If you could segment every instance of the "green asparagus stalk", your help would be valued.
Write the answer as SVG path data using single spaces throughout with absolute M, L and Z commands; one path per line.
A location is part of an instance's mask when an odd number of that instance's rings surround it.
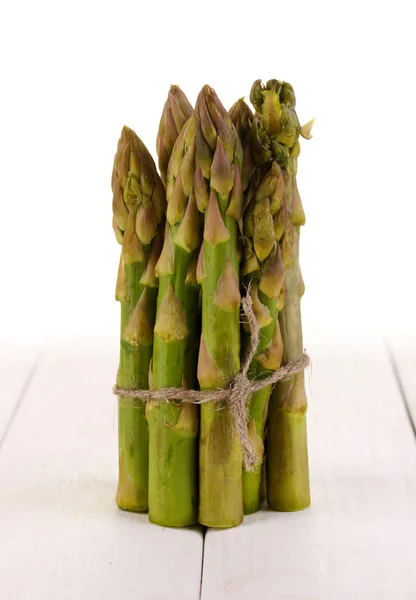
M 156 144 L 158 157 L 159 169 L 163 183 L 166 186 L 168 166 L 174 145 L 180 133 L 186 122 L 193 113 L 193 109 L 186 96 L 180 88 L 176 85 L 172 85 L 163 109 L 158 131 Z
M 244 217 L 243 237 L 245 248 L 245 259 L 242 268 L 245 283 L 250 285 L 250 293 L 253 303 L 253 308 L 259 329 L 260 341 L 256 354 L 250 366 L 248 376 L 252 379 L 259 379 L 280 368 L 283 350 L 278 315 L 283 299 L 281 292 L 284 278 L 284 268 L 283 257 L 279 242 L 285 228 L 286 214 L 284 196 L 284 180 L 282 172 L 278 164 L 274 161 L 269 171 L 258 184 Z M 243 491 L 244 513 L 249 514 L 259 510 L 261 499 L 262 464 L 264 456 L 264 439 L 271 386 L 267 386 L 252 395 L 248 409 L 248 428 L 253 447 L 257 450 L 258 461 L 253 470 L 243 472 Z M 247 335 L 245 342 L 250 344 L 250 337 Z
M 240 370 L 240 310 L 238 227 L 242 212 L 243 196 L 241 178 L 242 152 L 241 143 L 231 120 L 212 88 L 204 86 L 198 97 L 195 110 L 196 138 L 196 200 L 200 211 L 204 213 L 204 239 L 197 265 L 197 278 L 202 287 L 202 327 L 197 374 L 201 389 L 205 390 L 226 386 Z M 200 460 L 200 482 L 199 521 L 205 525 L 215 527 L 231 527 L 239 524 L 243 517 L 242 488 L 242 449 L 236 434 L 231 413 L 225 404 L 210 402 L 201 405 Z
M 243 150 L 242 182 L 244 194 L 244 211 L 251 201 L 262 174 L 263 170 L 257 166 L 253 152 L 253 144 L 251 132 L 255 118 L 250 108 L 243 99 L 239 99 L 231 108 L 229 113 L 242 142 Z M 254 506 L 259 506 L 263 500 L 267 498 L 266 487 L 266 473 L 264 457 L 261 468 L 261 480 L 258 500 L 255 492 L 256 501 L 248 500 L 248 494 L 247 483 L 252 476 L 257 483 L 257 466 L 254 475 L 248 475 L 246 471 L 243 472 L 243 485 L 244 511 L 246 515 L 257 510 Z M 244 343 L 245 348 L 249 340 L 246 336 Z M 267 417 L 267 408 L 263 415 L 265 420 Z M 260 458 L 262 453 L 260 448 L 258 448 Z M 246 283 L 251 278 L 246 277 Z M 255 447 L 255 440 L 251 440 Z M 253 482 L 254 488 L 258 484 Z M 266 396 L 270 395 L 265 392 Z M 246 254 L 248 250 L 246 247 Z
M 292 87 L 288 83 L 271 80 L 264 86 L 258 81 L 253 84 L 250 97 L 257 111 L 261 116 L 262 128 L 270 140 L 270 147 L 272 154 L 286 157 L 285 180 L 285 193 L 288 222 L 283 238 L 282 247 L 285 265 L 285 303 L 279 316 L 283 345 L 283 365 L 303 355 L 303 347 L 300 299 L 304 289 L 299 263 L 299 246 L 300 228 L 305 222 L 305 216 L 296 183 L 297 159 L 300 149 L 299 134 L 309 139 L 312 122 L 301 128 L 295 110 L 295 96 Z M 309 476 L 306 427 L 307 401 L 304 382 L 304 373 L 300 372 L 284 382 L 278 383 L 273 390 L 269 409 L 267 445 L 267 485 L 268 503 L 271 509 L 287 511 L 300 510 L 310 505 Z
M 195 124 L 193 115 L 188 121 L 177 139 L 168 167 L 167 220 L 163 250 L 156 267 L 159 284 L 156 322 L 154 332 L 153 374 L 152 383 L 154 390 L 166 387 L 184 387 L 195 388 L 197 384 L 196 373 L 199 336 L 198 315 L 200 290 L 196 280 L 196 264 L 202 236 L 201 227 L 201 216 L 197 208 L 194 190 L 195 160 Z M 147 403 L 147 418 L 149 425 L 150 454 L 149 463 L 149 519 L 156 524 L 167 526 L 184 526 L 196 523 L 198 506 L 198 448 L 199 410 L 197 405 L 174 402 L 152 402 Z
M 113 227 L 118 241 L 122 248 L 115 298 L 121 303 L 121 323 L 120 360 L 117 378 L 117 387 L 132 389 L 147 389 L 149 365 L 152 356 L 153 336 L 158 281 L 155 276 L 154 269 L 160 253 L 162 241 L 160 227 L 164 217 L 165 205 L 165 192 L 152 158 L 143 143 L 131 129 L 123 127 L 114 161 L 112 179 L 113 201 Z M 148 507 L 148 427 L 145 418 L 145 407 L 143 403 L 131 403 L 120 395 L 118 417 L 119 447 L 119 478 L 116 501 L 120 508 L 132 511 L 145 511 Z

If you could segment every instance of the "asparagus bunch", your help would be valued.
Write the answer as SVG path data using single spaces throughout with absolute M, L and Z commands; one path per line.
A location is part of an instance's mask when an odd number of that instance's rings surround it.
M 120 362 L 117 377 L 117 385 L 122 388 L 135 389 L 147 389 L 149 367 L 152 355 L 154 323 L 158 280 L 155 275 L 155 266 L 160 254 L 162 238 L 161 226 L 165 210 L 165 193 L 153 160 L 143 143 L 131 129 L 124 127 L 119 140 L 114 162 L 112 178 L 113 202 L 113 227 L 118 241 L 122 247 L 116 290 L 116 298 L 121 304 Z M 148 432 L 144 403 L 133 404 L 120 396 L 118 419 L 119 445 L 119 479 L 116 500 L 120 508 L 133 511 L 145 511 L 148 507 Z
M 160 389 L 168 387 L 211 390 L 228 386 L 240 370 L 240 273 L 243 293 L 249 289 L 261 338 L 247 375 L 254 381 L 265 377 L 303 354 L 300 302 L 304 289 L 299 263 L 299 237 L 305 217 L 296 181 L 299 135 L 309 139 L 312 122 L 301 128 L 296 115 L 294 89 L 287 83 L 271 79 L 265 86 L 256 80 L 249 96 L 256 111 L 255 115 L 241 98 L 226 112 L 213 89 L 205 85 L 198 96 L 195 112 L 179 86 L 172 86 L 165 103 L 157 137 L 160 179 L 148 150 L 132 130 L 124 126 L 117 148 L 112 176 L 114 232 L 122 248 L 115 296 L 121 303 L 120 363 L 117 378 L 117 387 L 131 389 Z M 239 525 L 244 515 L 258 510 L 262 496 L 263 467 L 267 463 L 267 495 L 270 508 L 281 510 L 298 510 L 309 505 L 309 482 L 306 437 L 306 399 L 303 371 L 272 389 L 268 385 L 249 398 L 247 417 L 249 434 L 259 459 L 253 471 L 243 469 L 242 450 L 228 403 L 211 401 L 202 405 L 170 401 L 133 402 L 119 396 L 119 481 L 116 499 L 121 508 L 134 511 L 149 510 L 150 521 L 165 526 L 184 526 L 198 522 L 215 528 Z M 249 333 L 242 332 L 243 351 L 250 342 Z
M 194 186 L 196 141 L 194 116 L 190 116 L 176 141 L 169 163 L 167 177 L 167 220 L 163 250 L 156 267 L 156 272 L 159 282 L 156 322 L 154 332 L 153 387 L 158 390 L 167 386 L 196 388 L 196 364 L 199 337 L 198 316 L 200 290 L 196 280 L 196 265 L 198 252 L 201 245 L 201 217 L 196 204 Z M 199 411 L 197 405 L 173 402 L 164 403 L 149 402 L 147 412 L 150 437 L 149 489 L 149 517 L 152 522 L 168 526 L 181 526 L 197 523 L 198 476 L 197 463 L 198 449 Z
M 225 387 L 240 370 L 240 310 L 238 224 L 242 214 L 243 196 L 241 179 L 242 151 L 241 144 L 232 121 L 212 88 L 205 85 L 198 97 L 195 110 L 196 138 L 196 172 L 195 187 L 196 199 L 199 210 L 204 213 L 204 226 L 203 241 L 197 267 L 197 279 L 202 288 L 202 332 L 200 344 L 197 376 L 202 390 Z M 227 406 L 212 402 L 201 405 L 199 479 L 199 521 L 205 525 L 215 527 L 229 527 L 239 524 L 243 517 L 242 488 L 242 450 L 236 435 L 232 418 Z
M 303 354 L 302 328 L 300 302 L 304 289 L 299 263 L 299 246 L 300 228 L 306 220 L 296 182 L 297 160 L 300 150 L 299 135 L 309 139 L 313 120 L 301 128 L 295 110 L 295 97 L 292 85 L 272 79 L 263 86 L 259 80 L 253 84 L 250 96 L 262 123 L 253 128 L 255 144 L 263 158 L 268 151 L 284 167 L 285 179 L 285 198 L 288 217 L 282 245 L 285 267 L 285 301 L 279 317 L 283 344 L 283 365 L 299 357 Z M 288 511 L 299 510 L 309 506 L 310 502 L 306 423 L 307 402 L 304 383 L 304 373 L 300 372 L 284 382 L 278 383 L 273 390 L 268 417 L 267 454 L 267 494 L 269 506 L 274 509 Z

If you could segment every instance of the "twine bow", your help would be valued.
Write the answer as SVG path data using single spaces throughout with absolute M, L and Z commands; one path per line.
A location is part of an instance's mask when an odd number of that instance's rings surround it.
M 114 385 L 113 393 L 118 396 L 140 401 L 159 400 L 170 401 L 177 400 L 194 404 L 201 404 L 211 401 L 218 402 L 225 401 L 233 417 L 235 427 L 243 452 L 244 467 L 248 471 L 252 471 L 259 462 L 259 458 L 250 438 L 247 420 L 247 406 L 251 398 L 252 394 L 268 386 L 288 379 L 297 373 L 302 371 L 310 365 L 310 357 L 305 353 L 299 358 L 280 368 L 269 376 L 256 380 L 249 380 L 247 376 L 248 370 L 256 352 L 259 342 L 259 329 L 253 309 L 251 295 L 248 287 L 246 295 L 242 300 L 242 311 L 249 327 L 250 337 L 250 343 L 242 362 L 241 370 L 233 379 L 227 388 L 208 390 L 191 390 L 184 388 L 177 388 L 171 387 L 155 390 L 122 389 Z

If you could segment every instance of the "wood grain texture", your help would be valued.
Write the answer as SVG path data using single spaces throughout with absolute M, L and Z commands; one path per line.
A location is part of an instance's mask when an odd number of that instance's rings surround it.
M 64 347 L 52 347 L 47 351 L 0 453 L 0 527 L 2 542 L 0 546 L 0 600 L 162 600 L 166 599 L 197 600 L 199 596 L 203 539 L 200 529 L 166 529 L 149 524 L 146 516 L 123 513 L 116 507 L 114 499 L 117 475 L 117 428 L 116 399 L 111 392 L 117 366 L 117 356 L 108 354 L 103 343 L 89 348 L 81 343 Z
M 41 343 L 33 341 L 31 345 L 26 347 L 9 345 L 5 346 L 0 346 L 0 446 L 7 431 L 10 427 L 16 411 L 19 407 L 19 403 L 32 376 L 36 368 L 36 362 L 41 350 Z
M 326 351 L 308 347 L 313 359 L 312 376 L 306 375 L 310 386 L 309 436 L 312 495 L 312 507 L 303 512 L 293 513 L 260 512 L 246 519 L 239 528 L 222 531 L 208 531 L 205 542 L 202 590 L 202 600 L 251 600 L 256 597 L 265 600 L 412 600 L 416 597 L 416 579 L 414 575 L 414 541 L 416 537 L 416 444 L 382 340 L 359 350 L 339 350 L 339 345 Z

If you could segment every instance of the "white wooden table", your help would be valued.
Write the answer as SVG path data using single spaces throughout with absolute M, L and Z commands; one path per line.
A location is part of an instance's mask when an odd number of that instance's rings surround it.
M 116 400 L 110 393 L 117 365 L 117 349 L 104 342 L 88 346 L 82 340 L 47 344 L 43 351 L 38 347 L 0 353 L 0 600 L 255 600 L 415 600 L 416 594 L 414 543 L 416 536 L 416 443 L 408 413 L 416 408 L 416 348 L 391 344 L 396 373 L 392 367 L 387 348 L 380 336 L 376 335 L 362 347 L 307 347 L 313 358 L 313 372 L 307 376 L 310 390 L 309 431 L 312 507 L 304 512 L 287 514 L 264 511 L 247 518 L 239 528 L 221 531 L 194 528 L 175 530 L 149 525 L 146 516 L 123 513 L 114 504 L 117 471 Z M 402 394 L 406 394 L 413 408 L 407 411 Z

